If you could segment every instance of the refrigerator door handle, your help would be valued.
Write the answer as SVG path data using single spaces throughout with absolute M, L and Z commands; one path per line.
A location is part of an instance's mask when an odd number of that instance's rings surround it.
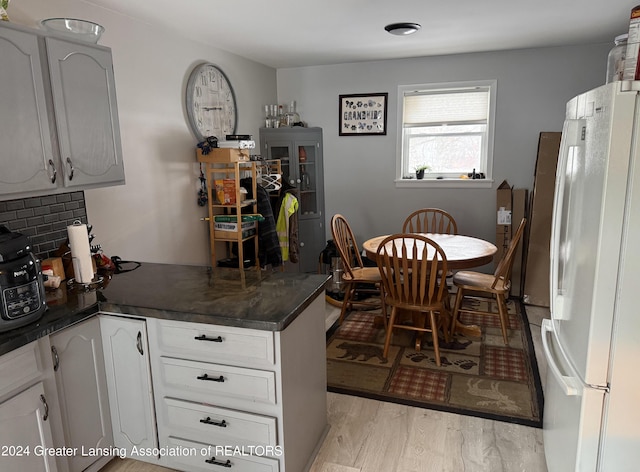
M 581 389 L 577 386 L 574 378 L 563 375 L 558 366 L 556 360 L 549 347 L 548 336 L 553 334 L 553 326 L 551 320 L 545 318 L 542 322 L 541 327 L 542 343 L 545 356 L 548 363 L 548 367 L 555 377 L 566 396 L 575 396 L 580 394 Z
M 586 126 L 586 120 L 582 119 L 567 119 L 564 123 L 558 160 L 553 208 L 552 232 L 550 246 L 550 309 L 554 319 L 563 319 L 563 296 L 565 295 L 559 285 L 558 265 L 562 262 L 560 252 L 561 227 L 560 223 L 562 216 L 562 210 L 564 202 L 565 185 L 564 182 L 570 150 L 572 147 L 584 145 Z

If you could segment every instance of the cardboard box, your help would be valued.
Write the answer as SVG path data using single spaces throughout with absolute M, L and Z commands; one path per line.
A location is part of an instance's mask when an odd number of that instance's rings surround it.
M 527 250 L 523 301 L 528 304 L 547 307 L 550 305 L 549 283 L 551 224 L 552 218 L 556 170 L 561 138 L 561 132 L 541 132 L 539 140 L 533 191 L 531 200 Z
M 511 282 L 511 290 L 510 295 L 518 297 L 523 297 L 524 275 L 524 266 L 525 264 L 524 257 L 526 245 L 526 226 L 525 231 L 520 243 L 517 248 L 512 269 Z M 512 234 L 517 229 L 522 219 L 527 217 L 528 213 L 528 189 L 512 189 Z
M 207 155 L 202 154 L 202 149 L 198 148 L 196 150 L 198 162 L 213 163 L 223 163 L 246 162 L 250 161 L 249 153 L 249 149 L 225 148 L 217 148 L 211 149 Z
M 218 231 L 237 232 L 238 230 L 238 222 L 222 222 L 214 221 L 214 230 Z M 243 231 L 256 228 L 257 222 L 255 221 L 245 221 L 247 222 L 242 222 L 241 227 Z
M 526 217 L 527 211 L 526 205 L 527 193 L 527 189 L 513 189 L 505 179 L 500 185 L 497 190 L 496 201 L 496 245 L 498 250 L 494 259 L 496 266 L 506 253 L 511 242 L 513 234 L 521 222 L 522 218 Z M 511 287 L 510 296 L 522 297 L 523 263 L 524 243 L 522 240 L 516 251 L 513 264 L 511 276 Z
M 235 179 L 214 179 L 215 196 L 215 200 L 217 204 L 226 205 L 234 205 L 236 202 L 236 194 Z
M 231 240 L 237 239 L 238 233 L 238 222 L 214 222 L 214 236 L 216 239 Z M 241 222 L 241 229 L 242 231 L 241 238 L 245 239 L 256 234 L 257 221 Z
M 496 200 L 496 245 L 498 249 L 495 258 L 496 263 L 502 259 L 508 248 L 512 233 L 511 225 L 512 217 L 512 189 L 506 180 L 498 186 Z
M 65 280 L 66 277 L 64 269 L 63 262 L 61 257 L 55 257 L 42 260 L 41 265 L 42 269 L 49 268 L 53 269 L 53 275 L 60 277 L 61 281 Z

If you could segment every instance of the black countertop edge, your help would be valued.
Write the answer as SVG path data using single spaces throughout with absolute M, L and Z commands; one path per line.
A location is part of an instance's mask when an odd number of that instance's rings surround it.
M 142 303 L 111 302 L 102 294 L 103 290 L 85 291 L 68 288 L 64 284 L 54 292 L 47 292 L 48 309 L 40 319 L 25 326 L 0 333 L 0 356 L 55 332 L 92 317 L 101 312 L 143 317 L 228 326 L 267 331 L 282 331 L 319 296 L 324 292 L 325 284 L 330 279 L 328 275 L 313 275 L 314 282 L 306 285 L 307 289 L 314 287 L 294 305 L 290 303 L 285 313 L 265 320 L 251 314 L 241 317 L 233 314 L 207 313 L 196 310 L 185 311 L 167 310 L 157 306 L 144 307 Z M 307 279 L 308 275 L 299 277 Z M 109 293 L 108 286 L 105 292 Z
M 302 302 L 286 315 L 277 321 L 242 318 L 230 315 L 211 314 L 165 310 L 152 307 L 146 307 L 112 303 L 103 301 L 99 301 L 99 311 L 109 314 L 118 314 L 148 318 L 153 318 L 177 321 L 210 324 L 268 331 L 283 331 L 290 324 L 324 291 L 324 283 L 307 296 Z
M 10 352 L 18 348 L 77 323 L 85 320 L 94 316 L 98 313 L 98 303 L 78 311 L 67 311 L 61 310 L 53 311 L 50 309 L 37 321 L 23 327 L 12 330 L 4 333 L 0 333 L 0 356 Z

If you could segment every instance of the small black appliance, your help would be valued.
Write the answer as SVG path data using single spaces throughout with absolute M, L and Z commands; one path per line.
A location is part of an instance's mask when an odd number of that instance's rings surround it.
M 29 240 L 25 235 L 10 231 L 7 227 L 0 225 L 0 333 L 26 325 L 37 320 L 43 315 L 47 308 L 44 290 L 43 277 L 39 261 L 33 254 Z

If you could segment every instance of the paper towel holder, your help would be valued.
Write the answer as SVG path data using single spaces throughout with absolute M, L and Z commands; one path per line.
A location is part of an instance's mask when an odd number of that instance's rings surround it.
M 75 286 L 83 287 L 85 291 L 95 290 L 95 289 L 99 288 L 104 280 L 104 277 L 100 275 L 96 275 L 92 281 L 87 283 L 77 281 L 74 277 L 67 280 L 67 286 L 71 288 Z

